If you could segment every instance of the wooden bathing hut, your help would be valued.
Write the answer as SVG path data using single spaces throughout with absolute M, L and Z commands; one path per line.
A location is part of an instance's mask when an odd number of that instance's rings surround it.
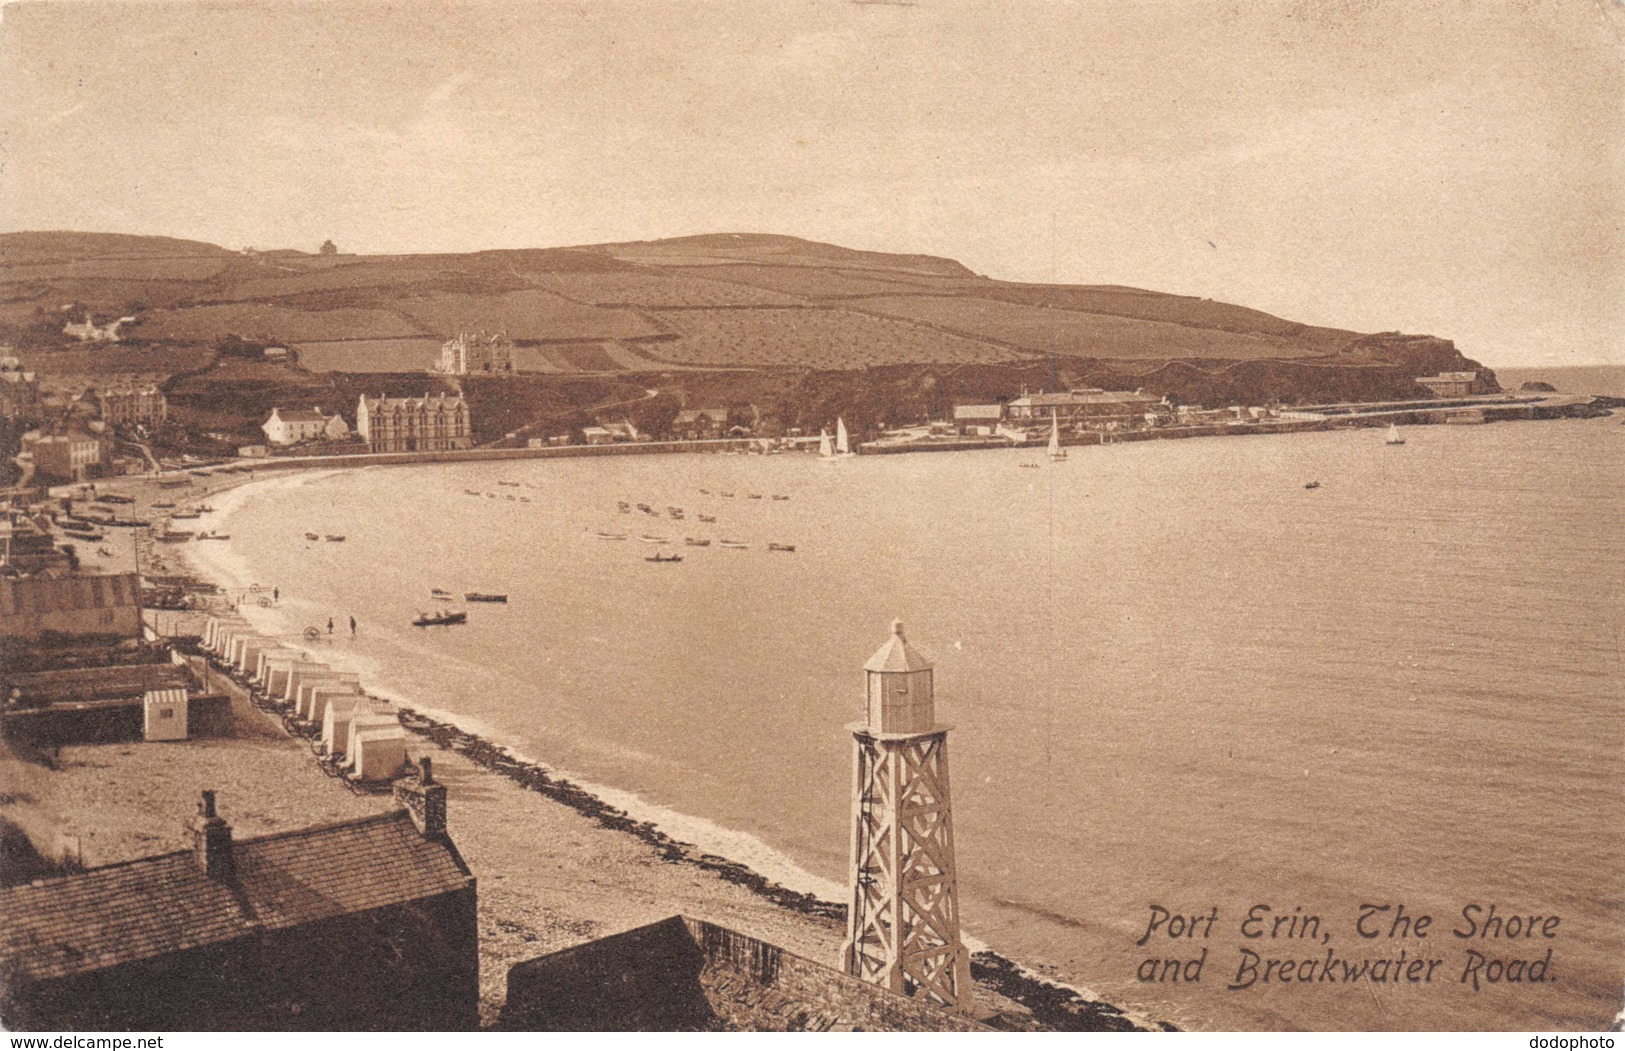
M 402 730 L 398 719 L 393 713 L 369 708 L 367 711 L 356 710 L 351 719 L 344 751 L 346 764 L 353 767 L 357 756 L 358 736 L 375 729 Z
M 354 699 L 362 696 L 359 684 L 341 683 L 310 686 L 309 704 L 300 718 L 319 728 L 323 725 L 327 709 L 334 704 L 353 703 Z
M 303 655 L 295 653 L 291 656 L 279 654 L 269 656 L 265 659 L 266 673 L 260 685 L 270 697 L 281 697 L 286 693 L 289 677 L 298 670 L 322 666 L 314 662 L 304 659 Z
M 395 779 L 403 773 L 406 762 L 406 731 L 398 722 L 393 720 L 391 725 L 371 725 L 358 730 L 352 722 L 351 745 L 347 757 L 350 767 L 349 778 L 355 781 L 374 784 Z
M 358 696 L 354 704 L 347 704 L 342 698 L 328 705 L 323 718 L 321 740 L 325 754 L 332 757 L 344 756 L 349 745 L 352 724 L 356 717 L 366 718 L 370 716 L 387 714 L 368 698 Z
M 359 676 L 354 673 L 337 672 L 329 670 L 319 673 L 312 673 L 301 677 L 294 702 L 293 713 L 297 718 L 309 720 L 320 718 L 319 714 L 313 714 L 316 691 L 326 688 L 343 687 L 354 693 L 359 693 Z
M 301 653 L 285 646 L 280 646 L 273 649 L 261 650 L 249 680 L 261 689 L 265 689 L 274 663 L 280 659 L 284 661 L 300 659 Z

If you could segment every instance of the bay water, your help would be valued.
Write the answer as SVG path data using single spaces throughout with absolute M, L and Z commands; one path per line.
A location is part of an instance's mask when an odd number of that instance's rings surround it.
M 1625 779 L 1620 776 L 1625 733 L 1625 427 L 1614 419 L 1409 428 L 1403 447 L 1370 430 L 1149 442 L 1074 449 L 1062 464 L 1029 450 L 854 457 L 679 455 L 379 468 L 285 477 L 228 493 L 212 526 L 234 540 L 195 549 L 214 575 L 279 589 L 280 603 L 254 614 L 292 636 L 316 627 L 312 655 L 363 669 L 367 683 L 590 783 L 712 849 L 839 900 L 846 873 L 852 723 L 861 716 L 864 663 L 900 617 L 910 640 L 936 664 L 938 718 L 948 723 L 962 907 L 968 935 L 1035 970 L 1185 1027 L 1256 1029 L 1543 1029 L 1605 1026 L 1619 1009 L 1625 970 Z M 1260 980 L 1268 959 L 1321 960 L 1391 960 L 1349 981 Z M 507 605 L 469 604 L 464 627 L 414 628 L 434 589 L 507 593 Z M 1477 937 L 1490 905 L 1501 915 L 1560 917 L 1535 938 Z M 1398 908 L 1435 919 L 1427 937 L 1388 937 Z M 1172 939 L 1154 909 L 1213 920 Z M 1426 981 L 1405 980 L 1399 952 L 1437 963 Z

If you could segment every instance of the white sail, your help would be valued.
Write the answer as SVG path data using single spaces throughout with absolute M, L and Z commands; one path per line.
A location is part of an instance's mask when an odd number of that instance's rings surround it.
M 821 429 L 820 435 L 819 452 L 820 457 L 825 458 L 830 458 L 834 456 L 834 451 L 830 436 L 827 429 Z
M 837 433 L 835 445 L 835 450 L 837 455 L 847 455 L 851 452 L 849 444 L 848 434 L 844 424 L 844 418 L 838 417 L 837 424 Z
M 1404 440 L 1398 428 L 1396 423 L 1391 422 L 1387 438 L 1387 444 L 1403 444 Z
M 1064 459 L 1066 455 L 1061 449 L 1060 444 L 1057 416 L 1052 409 L 1052 428 L 1049 442 L 1048 453 L 1049 457 L 1056 460 Z

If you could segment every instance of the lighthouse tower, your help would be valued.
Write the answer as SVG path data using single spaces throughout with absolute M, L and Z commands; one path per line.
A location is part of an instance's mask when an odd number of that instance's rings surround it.
M 843 951 L 845 972 L 903 994 L 950 1007 L 970 1008 L 969 954 L 961 942 L 947 758 L 947 726 L 935 721 L 932 666 L 906 642 L 900 621 L 893 623 L 893 634 L 865 666 L 867 687 L 866 720 L 850 726 L 855 740 L 848 936 Z

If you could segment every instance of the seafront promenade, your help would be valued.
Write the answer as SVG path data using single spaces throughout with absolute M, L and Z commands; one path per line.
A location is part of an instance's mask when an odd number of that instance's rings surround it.
M 1518 396 L 1505 394 L 1418 402 L 1340 403 L 1283 410 L 1279 416 L 1172 425 L 1110 432 L 1109 442 L 1132 442 L 1251 435 L 1304 433 L 1354 427 L 1405 426 L 1571 418 L 1604 414 L 1617 399 L 1569 395 Z M 293 470 L 328 470 L 364 467 L 673 454 L 704 454 L 791 451 L 816 444 L 816 438 L 799 437 L 787 439 L 742 438 L 636 442 L 516 448 L 481 448 L 468 450 L 245 458 L 129 478 L 148 481 L 187 476 L 216 479 L 222 476 Z M 1037 447 L 1041 438 L 1018 444 L 1005 437 L 935 437 L 909 436 L 864 442 L 854 448 L 859 455 L 881 455 L 914 452 L 940 452 Z M 1067 446 L 1099 445 L 1108 440 L 1103 432 L 1063 435 L 1060 444 Z M 80 486 L 54 486 L 52 495 L 63 495 Z M 108 479 L 105 484 L 117 486 L 121 479 Z

